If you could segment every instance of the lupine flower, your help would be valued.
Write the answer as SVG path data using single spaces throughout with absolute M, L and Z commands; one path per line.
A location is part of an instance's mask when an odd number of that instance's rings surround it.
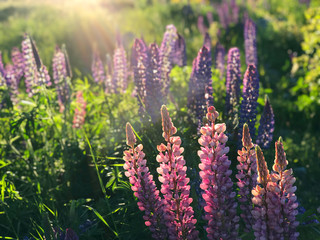
M 255 126 L 257 107 L 258 104 L 257 101 L 259 94 L 259 82 L 257 70 L 254 65 L 249 65 L 245 73 L 243 81 L 243 99 L 241 103 L 240 110 L 239 128 L 238 137 L 239 142 L 240 141 L 242 138 L 242 130 L 244 123 L 247 123 L 249 127 L 251 137 L 255 136 Z M 239 147 L 241 144 L 239 143 Z
M 145 101 L 146 91 L 146 81 L 151 78 L 149 78 L 149 73 L 148 66 L 149 62 L 148 55 L 148 50 L 143 40 L 137 39 L 136 39 L 132 48 L 132 63 L 134 75 L 134 79 L 136 94 L 140 106 L 139 110 L 141 114 L 144 114 L 145 110 L 145 104 L 144 106 Z
M 114 88 L 114 92 L 118 92 L 119 89 L 122 93 L 123 92 L 127 89 L 128 82 L 127 84 L 127 64 L 126 53 L 122 44 L 119 42 L 117 47 L 115 50 L 113 58 L 113 65 L 114 67 L 113 71 L 112 84 Z
M 131 189 L 134 191 L 134 195 L 138 198 L 138 206 L 141 211 L 144 211 L 144 215 L 145 225 L 149 227 L 153 238 L 161 240 L 167 238 L 167 232 L 165 226 L 164 205 L 164 201 L 160 197 L 152 175 L 150 174 L 149 169 L 146 165 L 147 161 L 148 160 L 144 159 L 145 155 L 143 151 L 143 145 L 141 144 L 135 148 L 136 139 L 133 131 L 131 126 L 128 122 L 126 126 L 127 145 L 130 146 L 130 150 L 124 151 L 124 160 L 126 161 L 124 165 L 125 174 L 129 179 L 132 185 Z
M 186 46 L 184 38 L 178 33 L 178 38 L 175 44 L 175 51 L 173 59 L 173 64 L 176 64 L 181 67 L 186 66 L 187 59 L 186 52 Z
M 25 65 L 24 70 L 24 75 L 25 81 L 26 91 L 30 97 L 34 94 L 33 90 L 32 89 L 37 83 L 37 76 L 38 78 L 37 68 L 34 56 L 33 57 L 33 52 L 30 37 L 26 34 L 25 33 L 24 39 L 22 43 L 22 49 L 24 60 Z
M 254 64 L 257 68 L 258 64 L 257 50 L 256 35 L 256 26 L 254 22 L 249 17 L 245 17 L 244 35 L 245 47 L 246 65 Z
M 204 219 L 208 221 L 206 228 L 208 239 L 238 239 L 239 218 L 236 214 L 237 204 L 235 200 L 236 193 L 232 190 L 233 184 L 230 177 L 233 171 L 229 169 L 231 162 L 226 154 L 229 152 L 229 147 L 225 146 L 228 138 L 224 133 L 226 129 L 226 124 L 215 124 L 215 121 L 219 114 L 212 105 L 208 108 L 207 119 L 209 123 L 202 127 L 200 131 L 202 135 L 199 140 L 199 144 L 201 145 L 201 149 L 198 153 L 201 163 L 199 164 L 201 181 L 200 188 L 204 190 L 203 197 L 206 203 L 204 208 L 205 214 Z
M 209 50 L 207 51 L 211 52 L 211 38 L 209 34 L 209 33 L 206 32 L 205 34 L 203 46 L 204 46 Z
M 219 21 L 221 25 L 224 29 L 227 29 L 229 25 L 230 21 L 229 10 L 228 3 L 227 2 L 223 2 L 217 7 L 217 11 L 219 19 Z
M 299 233 L 295 230 L 299 223 L 295 218 L 298 213 L 297 208 L 298 207 L 297 198 L 295 195 L 296 187 L 293 185 L 296 179 L 292 175 L 293 172 L 292 169 L 287 169 L 288 162 L 286 159 L 286 154 L 285 154 L 281 137 L 275 144 L 276 154 L 273 169 L 276 172 L 272 174 L 272 178 L 277 182 L 277 185 L 280 191 L 276 193 L 280 201 L 281 207 L 280 215 L 281 215 L 279 223 L 281 224 L 275 226 L 275 230 L 278 230 L 280 237 L 283 238 L 293 240 L 298 239 Z
M 199 50 L 197 58 L 193 62 L 193 67 L 191 75 L 189 84 L 188 101 L 188 107 L 193 115 L 197 117 L 198 125 L 202 122 L 202 120 L 205 115 L 205 110 L 206 106 L 211 104 L 213 102 L 212 91 L 211 66 L 212 65 L 210 53 L 207 48 L 204 46 Z
M 22 43 L 22 48 L 24 60 L 24 71 L 26 90 L 29 96 L 31 97 L 35 92 L 36 91 L 32 88 L 42 85 L 50 86 L 53 83 L 51 83 L 47 68 L 43 64 L 38 53 L 37 47 L 36 46 L 34 42 L 30 37 L 29 35 L 25 34 L 24 39 Z
M 105 82 L 105 74 L 104 67 L 98 52 L 96 51 L 94 51 L 93 55 L 93 59 L 91 67 L 92 75 L 95 82 L 101 84 Z
M 58 98 L 58 102 L 60 106 L 60 112 L 63 112 L 64 108 L 64 104 L 66 103 L 69 98 L 69 87 L 66 80 L 67 76 L 67 72 L 66 59 L 65 55 L 59 47 L 57 46 L 54 54 L 52 64 L 53 74 L 53 78 L 57 92 Z
M 254 234 L 257 239 L 269 239 L 270 228 L 269 224 L 270 220 L 268 217 L 268 211 L 271 211 L 268 209 L 267 194 L 267 185 L 270 180 L 270 176 L 268 168 L 262 152 L 258 145 L 256 148 L 256 156 L 257 164 L 258 178 L 257 180 L 260 185 L 257 185 L 252 191 L 253 196 L 252 201 L 255 205 L 253 211 L 252 209 L 252 214 L 255 219 L 255 222 L 253 226 Z
M 238 150 L 238 155 L 237 159 L 239 163 L 237 166 L 238 172 L 236 176 L 238 180 L 237 184 L 239 188 L 238 194 L 240 195 L 238 199 L 240 203 L 241 215 L 240 215 L 243 220 L 245 224 L 245 231 L 250 232 L 254 223 L 254 219 L 251 213 L 253 209 L 252 198 L 253 197 L 251 191 L 257 184 L 257 173 L 256 156 L 255 151 L 253 148 L 253 144 L 250 136 L 249 129 L 246 123 L 243 128 L 242 143 L 242 150 Z
M 23 55 L 17 47 L 13 47 L 11 53 L 11 58 L 14 68 L 15 73 L 15 77 L 17 81 L 18 85 L 24 73 L 24 59 Z
M 6 84 L 5 75 L 5 71 L 4 66 L 2 60 L 2 54 L 0 50 L 0 87 L 3 86 L 7 85 Z
M 146 110 L 154 123 L 160 120 L 160 116 L 159 111 L 163 103 L 162 89 L 162 85 L 160 77 L 161 77 L 160 73 L 159 56 L 159 49 L 156 43 L 154 43 L 149 45 L 149 55 L 148 53 L 149 58 L 148 62 L 149 62 L 148 68 L 149 74 L 148 73 L 149 78 L 145 83 L 146 92 L 145 103 Z
M 202 35 L 206 35 L 205 34 L 207 31 L 208 30 L 204 23 L 204 18 L 201 14 L 200 16 L 198 16 L 197 22 L 197 26 L 199 31 Z
M 86 102 L 83 97 L 83 95 L 81 91 L 78 91 L 77 94 L 76 98 L 76 102 L 77 106 L 75 110 L 73 122 L 73 128 L 82 128 L 83 124 L 84 126 L 86 111 Z
M 258 181 L 259 185 L 251 192 L 254 196 L 252 200 L 255 205 L 254 209 L 252 213 L 256 221 L 253 227 L 256 239 L 288 239 L 293 240 L 298 239 L 299 233 L 295 231 L 299 223 L 295 220 L 295 216 L 299 213 L 296 209 L 298 206 L 297 199 L 294 193 L 297 188 L 292 184 L 296 181 L 292 174 L 292 169 L 286 170 L 288 162 L 287 162 L 281 139 L 276 144 L 276 155 L 273 167 L 274 172 L 269 174 L 266 163 L 264 159 L 263 154 L 259 146 L 256 147 L 258 174 Z
M 108 94 L 108 93 L 112 93 L 113 89 L 112 82 L 113 70 L 113 66 L 111 56 L 108 54 L 107 53 L 106 60 L 106 68 L 105 85 L 105 93 Z
M 231 48 L 228 53 L 227 69 L 226 80 L 226 100 L 225 104 L 226 110 L 226 114 L 229 121 L 232 121 L 231 127 L 233 128 L 237 126 L 238 116 L 238 111 L 240 92 L 241 71 L 240 68 L 240 53 L 238 48 Z
M 159 180 L 162 184 L 161 187 L 161 193 L 163 194 L 165 203 L 164 205 L 164 209 L 166 224 L 168 231 L 168 238 L 174 240 L 179 239 L 198 239 L 198 232 L 195 228 L 195 224 L 197 221 L 194 217 L 194 213 L 193 209 L 190 205 L 193 199 L 189 197 L 190 191 L 190 187 L 189 183 L 190 179 L 186 177 L 187 168 L 185 165 L 186 163 L 182 155 L 184 149 L 180 147 L 181 143 L 181 138 L 174 135 L 177 131 L 172 122 L 167 109 L 163 104 L 161 109 L 163 136 L 166 142 L 166 145 L 162 144 L 157 147 L 159 154 L 156 159 L 160 163 L 160 167 L 156 170 L 159 174 Z
M 220 72 L 220 78 L 222 79 L 224 75 L 225 69 L 225 50 L 223 46 L 219 43 L 217 43 L 215 51 L 215 68 L 219 70 Z
M 260 147 L 265 149 L 269 148 L 269 146 L 272 140 L 273 136 L 275 120 L 274 119 L 274 115 L 272 107 L 268 97 L 266 95 L 265 100 L 265 104 L 263 112 L 261 116 L 257 139 L 256 142 Z
M 166 31 L 164 34 L 159 53 L 160 59 L 161 76 L 161 80 L 163 83 L 163 96 L 166 97 L 168 96 L 170 85 L 170 80 L 169 75 L 171 71 L 174 55 L 176 42 L 178 38 L 177 30 L 176 29 L 174 25 L 167 25 L 166 27 Z
M 207 14 L 206 14 L 209 25 L 210 26 L 213 22 L 213 16 L 212 12 L 207 12 Z
M 18 83 L 16 78 L 15 69 L 13 65 L 9 64 L 7 64 L 5 68 L 5 76 L 6 84 L 9 90 L 10 97 L 12 102 L 16 104 L 18 102 L 17 95 L 19 94 L 18 87 Z

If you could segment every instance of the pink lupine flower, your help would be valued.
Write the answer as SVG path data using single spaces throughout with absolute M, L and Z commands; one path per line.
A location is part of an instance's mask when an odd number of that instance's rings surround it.
M 92 75 L 95 82 L 100 84 L 104 82 L 105 82 L 105 74 L 104 67 L 98 52 L 96 51 L 94 51 L 93 55 L 93 59 L 91 67 Z
M 172 122 L 167 109 L 163 104 L 161 109 L 163 136 L 166 141 L 166 145 L 162 144 L 158 146 L 159 155 L 157 157 L 157 161 L 161 164 L 157 171 L 159 174 L 159 180 L 162 184 L 161 191 L 164 197 L 165 206 L 164 209 L 166 224 L 168 231 L 168 237 L 173 240 L 180 239 L 198 239 L 198 232 L 195 228 L 196 219 L 194 217 L 194 213 L 193 209 L 190 205 L 193 199 L 189 197 L 190 191 L 190 187 L 189 183 L 190 179 L 186 177 L 187 168 L 185 165 L 186 163 L 182 155 L 184 149 L 180 147 L 181 141 L 180 137 L 174 136 L 177 131 Z
M 130 150 L 124 151 L 124 160 L 126 161 L 124 165 L 125 174 L 129 179 L 132 185 L 131 189 L 134 191 L 134 195 L 138 198 L 138 206 L 141 211 L 144 211 L 144 215 L 145 225 L 149 227 L 149 228 L 152 233 L 152 237 L 159 240 L 166 239 L 167 235 L 167 232 L 165 228 L 165 216 L 163 216 L 164 201 L 160 197 L 152 175 L 151 175 L 147 166 L 146 165 L 147 161 L 148 160 L 144 159 L 145 155 L 143 151 L 143 145 L 141 144 L 134 148 L 135 142 L 136 144 L 136 139 L 133 131 L 131 126 L 128 122 L 126 126 L 127 145 L 130 146 Z
M 22 78 L 24 71 L 24 60 L 23 55 L 17 47 L 13 47 L 11 53 L 11 59 L 14 67 L 15 77 L 18 83 L 19 83 L 21 78 Z
M 83 95 L 81 91 L 78 91 L 77 94 L 76 98 L 76 102 L 77 106 L 75 110 L 73 122 L 73 128 L 82 128 L 83 124 L 84 126 L 86 111 L 86 102 L 83 97 Z
M 292 169 L 286 169 L 288 162 L 287 162 L 281 138 L 276 143 L 276 155 L 273 167 L 274 173 L 273 171 L 270 175 L 260 147 L 256 147 L 258 174 L 259 174 L 258 181 L 261 185 L 259 185 L 252 191 L 253 197 L 252 201 L 255 205 L 254 209 L 252 213 L 255 218 L 256 222 L 253 227 L 256 239 L 287 239 L 294 240 L 298 239 L 299 233 L 295 231 L 299 223 L 296 221 L 295 216 L 299 213 L 296 209 L 298 206 L 297 199 L 294 193 L 297 188 L 292 184 L 296 181 L 292 174 Z
M 113 64 L 114 68 L 113 71 L 112 84 L 114 88 L 114 92 L 116 92 L 120 89 L 120 92 L 124 92 L 127 88 L 128 83 L 127 80 L 128 73 L 127 72 L 127 62 L 126 53 L 124 48 L 121 42 L 119 41 L 115 50 L 113 57 Z
M 229 152 L 229 147 L 226 147 L 226 143 L 229 139 L 224 133 L 226 129 L 226 124 L 215 124 L 215 121 L 219 114 L 212 105 L 208 109 L 207 118 L 209 123 L 202 127 L 200 131 L 202 135 L 199 140 L 199 144 L 202 146 L 200 151 L 197 151 L 201 161 L 199 165 L 200 170 L 200 176 L 202 180 L 200 187 L 205 192 L 201 195 L 205 201 L 205 205 L 204 209 L 205 213 L 204 219 L 208 221 L 206 228 L 208 239 L 238 239 L 239 218 L 236 213 L 237 204 L 235 200 L 236 193 L 232 189 L 233 185 L 230 176 L 233 172 L 229 169 L 231 162 L 226 154 Z
M 288 164 L 284 150 L 282 140 L 280 137 L 279 139 L 275 144 L 276 154 L 274 163 L 273 168 L 274 171 L 273 176 L 277 182 L 278 189 L 277 196 L 281 205 L 281 210 L 280 225 L 277 225 L 277 227 L 281 232 L 281 237 L 292 240 L 298 239 L 299 233 L 295 230 L 299 223 L 295 218 L 298 213 L 297 209 L 298 205 L 296 196 L 295 195 L 296 187 L 293 185 L 296 179 L 292 175 L 293 172 L 292 169 L 286 169 Z
M 239 188 L 238 194 L 240 195 L 238 199 L 240 203 L 241 215 L 240 215 L 243 220 L 245 224 L 245 231 L 250 232 L 254 223 L 254 219 L 251 213 L 253 209 L 252 199 L 252 195 L 251 191 L 257 184 L 257 175 L 256 156 L 255 151 L 253 148 L 253 144 L 250 135 L 249 129 L 246 123 L 243 128 L 242 142 L 243 148 L 238 151 L 238 158 L 239 164 L 237 165 L 238 173 L 236 176 L 238 180 L 239 180 L 237 184 Z

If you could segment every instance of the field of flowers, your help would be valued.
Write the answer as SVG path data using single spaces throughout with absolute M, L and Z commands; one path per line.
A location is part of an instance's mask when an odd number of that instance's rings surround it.
M 0 0 L 0 239 L 50 239 L 59 240 L 96 239 L 160 239 L 269 240 L 320 239 L 320 126 L 320 2 L 316 0 L 112 0 L 29 0 Z

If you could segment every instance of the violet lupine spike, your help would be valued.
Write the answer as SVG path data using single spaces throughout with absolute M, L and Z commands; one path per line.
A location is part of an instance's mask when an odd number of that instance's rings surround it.
M 63 44 L 62 47 L 62 51 L 64 55 L 65 59 L 66 69 L 67 77 L 69 77 L 71 79 L 73 75 L 72 76 L 72 71 L 69 59 L 69 57 L 65 44 Z
M 188 103 L 188 107 L 193 115 L 196 116 L 198 123 L 196 124 L 200 125 L 205 115 L 206 107 L 213 103 L 212 90 L 211 67 L 212 63 L 210 53 L 206 47 L 202 47 L 199 51 L 196 59 L 194 59 L 192 71 L 189 84 Z
M 241 214 L 240 215 L 245 224 L 245 231 L 250 232 L 254 224 L 254 219 L 251 213 L 253 209 L 252 199 L 253 195 L 252 195 L 251 191 L 257 184 L 257 174 L 256 155 L 252 141 L 250 136 L 249 129 L 246 123 L 243 128 L 242 146 L 242 150 L 238 150 L 238 155 L 237 159 L 239 163 L 237 166 L 238 172 L 236 176 L 238 180 L 237 184 L 239 188 L 239 195 L 238 200 L 240 203 Z
M 206 32 L 204 38 L 203 46 L 204 46 L 209 50 L 207 51 L 211 52 L 211 38 L 208 32 Z
M 127 88 L 128 83 L 127 82 L 127 64 L 126 53 L 122 44 L 119 44 L 115 50 L 113 58 L 113 64 L 114 68 L 113 71 L 112 84 L 114 88 L 114 92 L 118 92 L 120 89 L 120 92 L 124 92 Z
M 200 16 L 198 16 L 197 22 L 197 26 L 199 31 L 202 35 L 206 35 L 205 34 L 207 31 L 208 30 L 204 23 L 204 18 L 201 14 Z
M 17 98 L 19 93 L 18 88 L 18 82 L 16 78 L 15 69 L 13 65 L 9 64 L 7 64 L 5 68 L 5 78 L 7 87 L 9 90 L 10 98 L 13 103 L 16 104 L 18 103 L 18 98 Z
M 209 25 L 210 26 L 213 22 L 213 13 L 211 12 L 207 12 L 207 14 L 206 14 Z
M 127 145 L 130 146 L 130 150 L 124 151 L 124 155 L 125 165 L 124 163 L 125 174 L 129 179 L 132 185 L 131 189 L 134 191 L 134 195 L 138 198 L 138 206 L 141 211 L 144 211 L 144 215 L 145 225 L 149 227 L 153 238 L 161 240 L 167 238 L 167 232 L 165 226 L 164 206 L 164 202 L 159 195 L 159 192 L 153 179 L 153 175 L 151 175 L 149 169 L 146 165 L 148 160 L 144 159 L 145 155 L 143 151 L 142 152 L 143 147 L 142 143 L 135 148 L 136 139 L 131 125 L 127 123 L 126 127 Z
M 163 104 L 161 111 L 163 131 L 163 136 L 167 143 L 166 145 L 162 144 L 157 147 L 159 154 L 156 159 L 160 163 L 160 167 L 156 169 L 159 174 L 159 181 L 162 183 L 161 188 L 161 192 L 164 197 L 164 209 L 166 224 L 168 231 L 168 239 L 176 240 L 193 239 L 199 239 L 198 232 L 195 227 L 197 221 L 194 217 L 194 213 L 193 209 L 190 205 L 193 199 L 189 197 L 190 191 L 190 187 L 189 183 L 190 179 L 186 177 L 187 166 L 185 166 L 186 162 L 181 154 L 183 153 L 184 149 L 180 147 L 181 143 L 180 137 L 174 135 L 177 131 L 172 122 L 167 109 Z
M 176 28 L 175 26 L 171 24 L 166 26 L 166 31 L 164 34 L 159 53 L 160 55 L 161 80 L 163 83 L 163 94 L 165 102 L 169 93 L 170 83 L 170 79 L 169 75 L 171 71 L 174 55 L 176 42 L 178 37 Z
M 224 46 L 219 43 L 217 43 L 215 50 L 215 69 L 218 69 L 220 72 L 220 78 L 222 79 L 224 75 L 225 69 L 225 50 Z
M 85 122 L 86 108 L 86 102 L 81 91 L 78 91 L 76 97 L 76 102 L 77 106 L 75 110 L 73 122 L 73 128 L 82 128 Z
M 230 21 L 229 14 L 229 10 L 228 3 L 226 2 L 224 2 L 220 4 L 217 8 L 218 18 L 219 16 L 219 21 L 221 25 L 224 29 L 227 29 L 229 25 Z
M 240 141 L 242 137 L 242 129 L 244 124 L 247 123 L 249 127 L 251 137 L 255 136 L 255 127 L 257 108 L 258 103 L 257 102 L 259 94 L 259 80 L 257 70 L 255 66 L 253 65 L 249 65 L 245 73 L 243 81 L 243 97 L 240 108 L 239 129 L 238 134 L 239 146 L 241 145 Z
M 34 92 L 33 88 L 38 85 L 38 74 L 36 61 L 33 53 L 33 49 L 31 40 L 28 34 L 24 34 L 24 39 L 22 42 L 22 49 L 25 67 L 24 65 L 24 76 L 25 80 L 26 92 L 27 92 L 29 97 L 33 97 Z
M 275 123 L 273 110 L 270 102 L 268 96 L 266 96 L 265 99 L 265 104 L 263 112 L 261 116 L 257 139 L 256 142 L 261 148 L 265 149 L 269 148 L 271 142 L 273 138 L 273 135 Z
M 93 59 L 91 67 L 92 74 L 93 78 L 96 83 L 101 84 L 105 82 L 105 74 L 104 67 L 98 52 L 96 51 L 94 51 L 93 55 Z
M 246 65 L 254 64 L 257 68 L 258 64 L 257 48 L 256 37 L 257 39 L 256 32 L 256 25 L 249 17 L 245 17 L 244 35 L 245 47 Z
M 66 58 L 64 53 L 57 45 L 54 55 L 52 63 L 53 74 L 53 78 L 55 85 L 57 93 L 58 98 L 58 102 L 60 106 L 60 112 L 63 112 L 65 108 L 65 105 L 69 99 L 69 90 L 70 92 L 69 86 L 67 83 L 68 71 L 67 69 Z
M 225 104 L 226 110 L 225 108 L 227 118 L 231 123 L 231 129 L 234 129 L 237 125 L 239 120 L 238 117 L 238 112 L 240 93 L 241 72 L 240 53 L 239 49 L 235 47 L 230 49 L 229 48 L 227 64 L 226 83 L 226 100 Z
M 160 113 L 159 109 L 160 109 L 163 103 L 162 87 L 160 71 L 160 67 L 159 62 L 160 64 L 159 55 L 159 49 L 157 43 L 153 43 L 149 45 L 149 55 L 148 53 L 149 58 L 149 62 L 148 69 L 149 73 L 148 75 L 149 77 L 145 84 L 146 93 L 145 100 L 145 104 L 146 110 L 150 116 L 153 123 L 155 123 L 160 120 Z
M 277 194 L 280 201 L 281 207 L 281 217 L 280 224 L 276 226 L 276 230 L 280 230 L 281 232 L 280 237 L 286 239 L 294 240 L 298 239 L 299 234 L 296 230 L 296 228 L 300 223 L 296 220 L 296 216 L 298 213 L 297 209 L 298 205 L 297 198 L 295 195 L 296 187 L 293 185 L 296 179 L 293 177 L 293 173 L 292 169 L 287 169 L 288 162 L 286 159 L 286 154 L 285 154 L 281 137 L 275 144 L 276 153 L 273 169 L 275 173 L 273 173 L 273 177 L 276 180 L 280 190 Z
M 113 90 L 112 84 L 113 68 L 112 60 L 110 55 L 108 53 L 106 56 L 106 72 L 105 81 L 104 86 L 105 84 L 105 93 L 107 94 L 112 93 L 112 88 Z
M 235 24 L 237 24 L 239 20 L 239 13 L 240 9 L 236 2 L 236 0 L 231 0 L 230 4 L 230 8 L 232 11 L 230 18 L 231 18 L 231 22 Z
M 149 71 L 148 67 L 149 63 L 148 50 L 143 40 L 137 39 L 136 39 L 133 46 L 132 51 L 132 62 L 134 74 L 134 79 L 136 94 L 140 108 L 139 110 L 142 115 L 145 113 L 145 107 L 146 87 L 146 81 L 150 80 L 149 75 Z
M 173 59 L 173 64 L 176 64 L 181 67 L 186 66 L 187 62 L 186 50 L 186 46 L 184 38 L 178 33 L 178 38 L 175 44 L 175 51 Z
M 226 125 L 224 124 L 215 124 L 215 121 L 219 114 L 212 105 L 208 109 L 207 118 L 209 123 L 202 127 L 200 131 L 202 135 L 199 140 L 199 144 L 201 145 L 201 149 L 198 153 L 201 163 L 199 164 L 200 172 L 200 176 L 202 180 L 200 187 L 205 192 L 201 195 L 205 201 L 205 205 L 204 209 L 205 213 L 204 219 L 208 221 L 206 228 L 208 239 L 238 239 L 239 218 L 236 213 L 237 211 L 236 194 L 233 190 L 233 184 L 230 176 L 233 171 L 229 169 L 231 162 L 226 154 L 229 152 L 229 147 L 225 146 L 229 138 L 225 135 Z
M 18 47 L 13 47 L 11 53 L 11 59 L 14 67 L 15 75 L 16 79 L 19 85 L 19 83 L 24 73 L 24 60 L 23 55 L 20 51 Z
M 5 75 L 5 71 L 4 66 L 2 60 L 2 54 L 0 50 L 0 87 L 3 86 L 7 85 L 6 84 Z

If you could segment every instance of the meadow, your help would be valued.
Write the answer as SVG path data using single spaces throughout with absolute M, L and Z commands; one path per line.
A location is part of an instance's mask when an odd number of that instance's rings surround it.
M 320 67 L 320 3 L 316 0 L 222 0 L 218 1 L 182 0 L 98 0 L 42 1 L 4 0 L 0 4 L 0 239 L 9 239 L 262 239 L 320 239 L 320 152 L 319 147 L 320 137 Z

